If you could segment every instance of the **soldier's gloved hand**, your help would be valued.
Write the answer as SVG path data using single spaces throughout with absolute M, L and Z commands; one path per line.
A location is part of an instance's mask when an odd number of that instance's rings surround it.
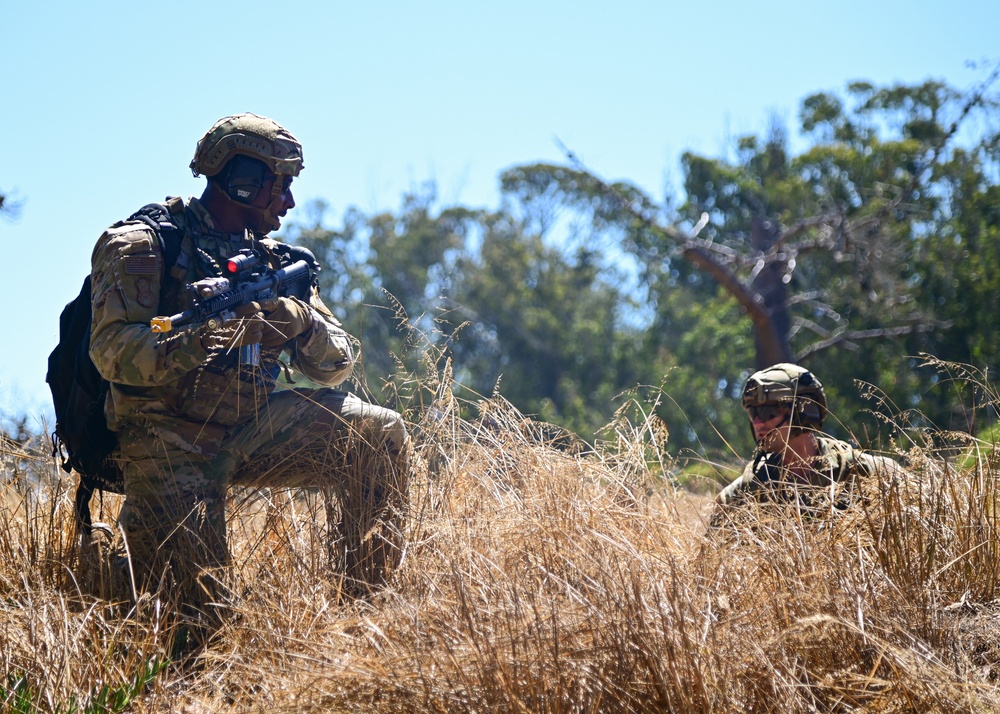
M 265 323 L 261 305 L 255 302 L 234 309 L 235 317 L 225 322 L 222 327 L 214 331 L 208 330 L 203 332 L 201 338 L 202 345 L 208 352 L 221 351 L 229 351 L 245 345 L 251 345 L 261 343 L 265 328 Z
M 276 299 L 262 302 L 261 307 L 265 316 L 265 324 L 261 342 L 262 346 L 266 348 L 273 348 L 280 347 L 310 329 L 313 323 L 312 312 L 306 304 L 293 298 L 281 297 Z

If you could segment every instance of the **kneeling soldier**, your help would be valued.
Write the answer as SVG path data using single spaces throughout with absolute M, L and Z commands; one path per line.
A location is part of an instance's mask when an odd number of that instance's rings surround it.
M 235 485 L 274 487 L 330 486 L 338 495 L 347 580 L 361 590 L 383 583 L 400 558 L 407 475 L 407 434 L 401 415 L 334 388 L 352 373 L 356 344 L 324 304 L 314 284 L 304 296 L 281 296 L 235 310 L 224 323 L 216 321 L 168 332 L 151 328 L 152 318 L 184 311 L 188 284 L 221 274 L 219 266 L 247 251 L 270 257 L 276 269 L 288 247 L 266 236 L 295 204 L 290 185 L 303 167 L 300 142 L 275 121 L 249 113 L 220 119 L 199 142 L 190 169 L 208 179 L 201 198 L 167 200 L 175 249 L 169 251 L 155 222 L 136 220 L 118 222 L 102 234 L 93 252 L 91 358 L 110 386 L 105 412 L 118 441 L 117 458 L 124 472 L 126 501 L 120 516 L 134 581 L 140 591 L 164 584 L 183 602 L 182 610 L 201 621 L 227 599 L 217 571 L 230 562 L 225 513 L 228 487 Z M 322 388 L 274 391 L 283 353 L 292 367 Z

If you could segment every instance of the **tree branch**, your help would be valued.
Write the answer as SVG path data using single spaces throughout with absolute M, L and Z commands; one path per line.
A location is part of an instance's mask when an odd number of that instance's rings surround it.
M 873 339 L 897 337 L 905 335 L 928 332 L 952 326 L 950 322 L 944 322 L 935 324 L 925 323 L 893 327 L 851 331 L 843 330 L 826 339 L 813 344 L 798 354 L 796 360 L 801 362 L 822 351 L 843 343 L 852 343 L 856 341 Z

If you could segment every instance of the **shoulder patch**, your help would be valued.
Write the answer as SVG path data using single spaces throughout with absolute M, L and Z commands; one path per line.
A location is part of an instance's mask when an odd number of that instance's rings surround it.
M 107 231 L 106 236 L 103 241 L 108 249 L 116 253 L 120 256 L 134 254 L 154 254 L 158 252 L 154 247 L 158 242 L 151 230 L 142 225 L 130 224 L 116 229 Z
M 155 294 L 152 290 L 150 280 L 146 278 L 138 278 L 135 285 L 136 293 L 136 298 L 140 305 L 147 308 L 153 308 L 157 303 L 157 299 Z
M 127 255 L 124 259 L 124 269 L 126 274 L 141 275 L 149 275 L 158 274 L 159 270 L 158 266 L 158 262 L 155 256 L 148 254 L 144 255 Z
M 139 221 L 127 221 L 112 226 L 106 230 L 107 235 L 128 240 L 133 239 L 138 235 L 148 237 L 153 235 L 152 229 L 146 224 Z

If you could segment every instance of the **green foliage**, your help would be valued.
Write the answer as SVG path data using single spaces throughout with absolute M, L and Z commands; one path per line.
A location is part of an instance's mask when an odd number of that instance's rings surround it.
M 166 660 L 158 660 L 154 658 L 148 661 L 144 669 L 134 673 L 130 680 L 116 686 L 103 685 L 90 695 L 82 714 L 116 714 L 123 711 L 140 696 L 143 692 L 170 663 Z M 73 708 L 66 714 L 72 714 Z
M 24 674 L 15 672 L 8 672 L 6 685 L 0 689 L 0 702 L 3 706 L 3 711 L 28 714 L 36 710 L 35 702 L 38 694 L 33 689 Z
M 749 369 L 784 359 L 806 362 L 831 388 L 840 422 L 833 430 L 876 436 L 884 422 L 872 417 L 854 382 L 886 385 L 890 402 L 927 422 L 938 422 L 954 406 L 949 397 L 928 398 L 934 375 L 915 371 L 911 355 L 947 347 L 950 358 L 991 365 L 1000 353 L 985 315 L 997 312 L 995 277 L 994 223 L 985 208 L 996 203 L 998 133 L 986 126 L 973 150 L 955 147 L 956 123 L 976 107 L 991 107 L 983 96 L 966 97 L 932 80 L 916 86 L 851 83 L 844 99 L 829 93 L 812 94 L 802 102 L 800 129 L 813 143 L 796 156 L 789 153 L 786 129 L 774 123 L 764 135 L 738 138 L 731 157 L 716 158 L 687 153 L 682 156 L 686 199 L 673 214 L 625 184 L 608 185 L 579 167 L 529 166 L 506 172 L 503 184 L 524 202 L 554 201 L 590 219 L 595 238 L 613 236 L 638 259 L 653 310 L 656 339 L 646 343 L 648 362 L 676 366 L 669 379 L 679 403 L 695 405 L 688 413 L 703 446 L 723 446 L 706 425 L 721 426 L 728 435 L 741 417 L 727 418 L 713 399 L 712 382 L 727 388 Z M 982 233 L 994 239 L 972 262 L 969 241 Z M 960 220 L 971 237 L 959 242 L 941 241 L 942 234 L 955 233 Z M 738 302 L 726 317 L 715 298 L 725 293 Z M 699 223 L 700 233 L 688 236 L 685 227 Z M 676 435 L 678 419 L 664 415 Z M 755 353 L 739 348 L 753 342 Z M 746 446 L 740 436 L 729 445 Z
M 622 279 L 595 250 L 583 246 L 571 254 L 548 244 L 539 230 L 544 223 L 537 214 L 520 220 L 506 213 L 491 213 L 455 207 L 433 212 L 434 190 L 406 197 L 400 215 L 381 214 L 369 217 L 351 213 L 343 230 L 293 227 L 290 238 L 311 247 L 337 272 L 324 282 L 324 297 L 337 311 L 348 331 L 362 340 L 367 387 L 380 398 L 400 396 L 399 374 L 419 373 L 428 354 L 438 370 L 451 363 L 460 395 L 471 401 L 491 395 L 498 384 L 503 395 L 526 413 L 590 436 L 613 415 L 615 397 L 621 389 L 638 383 L 645 371 L 640 357 L 643 332 L 627 325 L 626 314 L 636 309 L 634 299 L 619 288 Z M 372 384 L 373 377 L 394 380 L 392 384 Z
M 545 244 L 540 236 L 526 233 L 522 224 L 493 218 L 485 225 L 479 254 L 464 254 L 458 262 L 451 297 L 452 314 L 469 322 L 453 345 L 458 380 L 479 394 L 488 394 L 499 381 L 502 394 L 523 410 L 588 435 L 607 420 L 617 390 L 637 376 L 629 359 L 640 335 L 622 326 L 628 299 L 616 290 L 612 277 L 604 274 L 595 253 L 583 247 L 570 256 Z
M 81 710 L 75 697 L 71 697 L 69 702 L 64 706 L 57 706 L 54 711 L 58 714 L 118 714 L 125 711 L 146 689 L 169 664 L 168 660 L 159 660 L 154 658 L 147 661 L 143 669 L 134 673 L 130 679 L 117 685 L 103 684 L 96 687 L 86 699 L 86 703 Z M 37 711 L 40 698 L 39 692 L 32 686 L 26 674 L 22 673 L 8 672 L 6 687 L 0 687 L 0 700 L 4 712 L 29 714 Z
M 473 402 L 498 390 L 519 409 L 589 437 L 611 419 L 621 394 L 646 384 L 665 391 L 660 413 L 677 447 L 728 457 L 749 452 L 750 438 L 736 396 L 751 370 L 781 360 L 800 361 L 820 375 L 831 396 L 831 431 L 840 436 L 890 440 L 893 433 L 861 394 L 859 383 L 884 387 L 886 404 L 920 424 L 951 425 L 971 405 L 936 387 L 936 376 L 911 356 L 926 353 L 991 369 L 999 362 L 1000 337 L 992 326 L 1000 307 L 1000 134 L 987 123 L 968 128 L 957 143 L 957 127 L 977 110 L 995 108 L 987 96 L 964 97 L 940 82 L 881 87 L 858 81 L 841 93 L 817 92 L 803 99 L 797 129 L 810 143 L 793 154 L 787 128 L 774 121 L 763 134 L 738 137 L 729 156 L 682 155 L 684 195 L 659 204 L 627 182 L 608 184 L 578 164 L 518 166 L 500 176 L 504 200 L 498 212 L 439 206 L 433 185 L 405 195 L 398 211 L 369 216 L 350 210 L 336 231 L 322 226 L 322 205 L 312 228 L 292 227 L 290 238 L 311 246 L 331 269 L 322 275 L 324 294 L 351 333 L 362 339 L 366 386 L 379 398 L 399 398 L 401 377 L 427 368 L 455 374 L 458 394 Z
M 421 355 L 409 347 L 413 329 L 432 335 L 441 328 L 434 320 L 434 312 L 449 283 L 448 276 L 457 253 L 464 250 L 471 231 L 476 228 L 479 212 L 457 207 L 432 215 L 436 194 L 432 185 L 404 196 L 399 216 L 384 212 L 370 217 L 352 209 L 345 216 L 342 229 L 332 230 L 323 225 L 326 206 L 321 203 L 312 207 L 314 217 L 311 226 L 291 225 L 286 239 L 309 247 L 328 268 L 319 275 L 324 298 L 348 331 L 361 340 L 364 374 L 376 381 L 363 384 L 378 397 L 392 394 L 393 390 L 384 389 L 386 380 L 401 367 L 406 371 L 416 371 Z

